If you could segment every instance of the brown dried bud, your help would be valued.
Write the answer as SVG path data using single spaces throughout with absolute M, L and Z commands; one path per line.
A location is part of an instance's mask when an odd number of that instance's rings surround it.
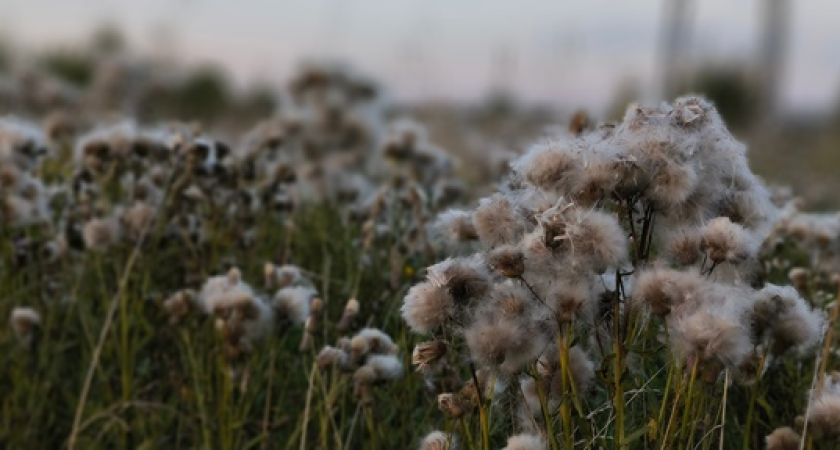
M 350 326 L 355 318 L 358 314 L 360 308 L 360 304 L 357 299 L 351 297 L 348 301 L 345 307 L 343 315 L 340 321 L 337 326 L 338 330 L 347 330 Z
M 800 291 L 804 291 L 807 287 L 808 282 L 810 275 L 810 273 L 808 269 L 800 267 L 795 267 L 790 269 L 788 273 L 788 277 L 795 288 Z
M 412 364 L 417 366 L 417 372 L 423 372 L 440 360 L 446 353 L 447 347 L 443 341 L 437 340 L 434 341 L 422 342 L 415 347 L 412 356 Z
M 438 408 L 444 413 L 453 418 L 460 418 L 470 409 L 468 405 L 464 405 L 459 397 L 459 395 L 451 393 L 445 393 L 438 396 Z

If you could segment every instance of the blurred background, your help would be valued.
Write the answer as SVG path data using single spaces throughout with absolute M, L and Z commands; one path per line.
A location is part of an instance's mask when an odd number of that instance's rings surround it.
M 0 0 L 0 114 L 35 115 L 58 105 L 70 110 L 81 91 L 103 91 L 101 110 L 151 121 L 161 119 L 198 120 L 225 129 L 237 131 L 272 113 L 278 101 L 277 93 L 303 63 L 339 61 L 381 83 L 391 102 L 421 119 L 444 148 L 474 154 L 486 145 L 519 151 L 552 128 L 565 127 L 574 113 L 584 110 L 595 123 L 619 119 L 629 102 L 656 103 L 689 92 L 702 93 L 714 101 L 737 136 L 750 144 L 751 165 L 772 184 L 791 185 L 813 209 L 840 207 L 840 37 L 840 2 L 833 0 L 569 0 L 562 2 L 530 0 L 438 0 L 404 1 L 385 0 L 229 1 L 44 1 Z M 39 98 L 21 98 L 22 86 L 38 85 Z

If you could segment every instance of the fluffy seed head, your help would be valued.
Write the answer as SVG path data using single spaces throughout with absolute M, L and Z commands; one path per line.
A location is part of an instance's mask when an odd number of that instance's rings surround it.
M 329 346 L 325 346 L 319 353 L 316 359 L 316 363 L 320 370 L 324 370 L 331 367 L 338 367 L 344 369 L 348 367 L 349 363 L 349 356 L 344 350 Z
M 544 450 L 548 447 L 543 436 L 534 434 L 519 434 L 508 438 L 507 444 L 503 450 Z
M 421 441 L 419 449 L 422 450 L 455 450 L 457 446 L 454 436 L 450 434 L 439 431 L 433 431 L 425 436 Z
M 592 319 L 595 303 L 592 291 L 586 283 L 556 283 L 547 296 L 546 301 L 552 306 L 555 313 L 555 319 L 560 323 L 570 323 L 576 321 L 582 321 L 587 322 Z
M 702 231 L 701 242 L 701 251 L 705 252 L 711 261 L 718 263 L 724 262 L 737 263 L 744 261 L 754 256 L 758 248 L 758 242 L 741 226 L 732 222 L 728 217 L 718 217 L 709 222 Z
M 795 267 L 790 269 L 788 273 L 788 277 L 789 279 L 797 289 L 801 291 L 807 288 L 808 281 L 810 274 L 809 270 L 805 268 L 799 267 Z
M 85 224 L 82 230 L 82 235 L 86 248 L 100 250 L 117 244 L 121 238 L 122 232 L 122 228 L 119 221 L 115 218 L 95 218 Z
M 416 285 L 411 288 L 404 299 L 404 303 L 401 309 L 402 315 L 405 321 L 414 332 L 422 334 L 430 333 L 443 324 L 453 313 L 455 304 L 452 297 L 445 287 L 445 279 L 434 281 L 430 280 Z
M 641 272 L 635 282 L 631 300 L 634 307 L 645 305 L 651 308 L 653 313 L 660 316 L 668 316 L 673 309 L 681 305 L 691 298 L 706 285 L 706 280 L 694 271 L 683 272 L 670 269 L 650 269 Z
M 508 278 L 518 278 L 525 272 L 524 254 L 518 247 L 510 245 L 505 245 L 496 248 L 490 251 L 487 257 L 488 263 L 501 275 Z
M 685 202 L 696 188 L 699 181 L 697 173 L 691 166 L 678 163 L 665 157 L 660 156 L 642 163 L 648 175 L 650 182 L 646 194 L 658 205 L 664 209 Z
M 402 361 L 396 355 L 384 355 L 378 354 L 369 356 L 365 363 L 365 367 L 370 367 L 375 378 L 371 381 L 375 382 L 398 379 L 402 377 L 404 373 Z
M 518 372 L 526 364 L 533 362 L 545 346 L 545 336 L 540 333 L 526 322 L 510 320 L 499 320 L 495 321 L 479 321 L 468 328 L 464 333 L 467 344 L 473 359 L 480 365 L 497 368 L 503 372 L 510 374 Z
M 766 438 L 766 450 L 798 450 L 801 438 L 799 434 L 790 427 L 783 427 L 775 430 L 769 435 Z
M 515 244 L 525 230 L 510 200 L 501 194 L 496 194 L 488 198 L 482 199 L 479 206 L 472 215 L 472 220 L 477 234 L 482 243 L 490 248 L 506 244 Z
M 466 242 L 479 239 L 478 233 L 473 223 L 472 214 L 468 212 L 459 210 L 453 210 L 451 209 L 439 215 L 434 227 L 439 230 L 452 242 Z
M 350 298 L 345 306 L 344 312 L 337 326 L 338 330 L 345 330 L 349 328 L 355 318 L 358 314 L 360 308 L 360 304 L 358 300 L 354 298 Z
M 667 246 L 668 253 L 674 261 L 681 266 L 690 266 L 700 261 L 701 236 L 696 230 L 690 229 L 684 229 L 673 234 L 668 241 Z
M 724 368 L 731 368 L 736 371 L 738 367 L 749 355 L 753 347 L 746 329 L 732 318 L 721 315 L 714 315 L 705 310 L 699 310 L 691 314 L 669 319 L 668 327 L 673 351 L 686 362 L 686 368 L 690 371 L 696 362 L 698 371 L 706 382 L 713 383 Z
M 545 190 L 554 190 L 561 193 L 568 193 L 569 188 L 574 184 L 571 178 L 580 168 L 581 164 L 579 152 L 574 142 L 568 141 L 557 141 L 538 144 L 512 164 L 512 169 L 530 183 Z
M 581 258 L 597 273 L 603 273 L 609 268 L 618 267 L 628 259 L 627 241 L 623 230 L 614 216 L 594 211 L 587 212 L 577 221 L 567 228 L 566 232 L 574 252 L 574 257 Z
M 793 287 L 768 284 L 760 291 L 755 294 L 753 306 L 748 315 L 750 321 L 752 337 L 755 342 L 768 344 L 773 355 L 779 355 L 794 347 L 801 349 L 809 348 L 819 340 L 823 333 L 826 321 L 824 313 L 811 309 L 806 302 Z
M 301 286 L 295 286 L 291 287 L 285 287 L 277 291 L 273 300 L 273 306 L 281 317 L 287 318 L 296 324 L 303 324 L 309 316 L 311 311 L 312 301 L 317 295 L 316 291 L 310 288 Z
M 174 324 L 177 323 L 189 314 L 192 305 L 195 300 L 196 293 L 190 289 L 180 291 L 167 298 L 163 303 L 163 307 L 169 316 L 170 318 L 170 322 Z
M 836 395 L 824 395 L 817 399 L 813 402 L 807 416 L 808 428 L 809 432 L 818 440 L 826 440 L 837 439 L 840 435 L 840 396 Z

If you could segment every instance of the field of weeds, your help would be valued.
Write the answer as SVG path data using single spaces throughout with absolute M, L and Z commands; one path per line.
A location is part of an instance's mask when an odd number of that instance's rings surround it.
M 794 191 L 769 186 L 751 170 L 746 147 L 729 130 L 713 104 L 698 95 L 658 106 L 630 105 L 621 121 L 596 126 L 582 114 L 562 123 L 547 114 L 517 112 L 489 127 L 446 138 L 461 144 L 456 152 L 436 141 L 433 132 L 383 95 L 383 86 L 343 65 L 309 65 L 287 82 L 272 111 L 242 101 L 206 123 L 171 121 L 190 109 L 160 101 L 190 91 L 177 82 L 119 75 L 136 68 L 103 64 L 86 89 L 72 89 L 46 73 L 0 80 L 0 443 L 4 448 L 835 448 L 840 437 L 840 374 L 837 369 L 837 291 L 840 280 L 840 214 L 803 212 Z M 469 130 L 470 114 L 454 115 Z

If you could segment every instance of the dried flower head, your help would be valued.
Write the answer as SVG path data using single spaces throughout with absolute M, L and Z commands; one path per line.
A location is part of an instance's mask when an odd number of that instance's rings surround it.
M 627 240 L 624 231 L 619 224 L 615 216 L 595 211 L 591 211 L 580 214 L 577 219 L 566 227 L 566 234 L 572 249 L 573 258 L 581 260 L 580 265 L 590 268 L 597 273 L 603 273 L 609 268 L 619 267 L 628 260 Z
M 179 291 L 164 300 L 163 307 L 169 316 L 171 324 L 176 324 L 185 318 L 189 313 L 196 298 L 196 293 L 192 290 L 188 289 L 186 290 Z
M 296 324 L 303 324 L 310 314 L 313 299 L 317 297 L 317 292 L 312 288 L 301 286 L 294 286 L 290 287 L 285 287 L 277 291 L 272 302 L 273 306 L 277 312 L 279 318 L 285 318 Z
M 824 312 L 812 310 L 805 300 L 799 295 L 795 288 L 788 286 L 784 287 L 768 284 L 760 291 L 756 292 L 752 309 L 748 312 L 753 340 L 768 345 L 772 354 L 779 355 L 794 347 L 804 349 L 813 346 L 821 337 L 825 327 L 826 320 Z
M 489 265 L 495 269 L 498 273 L 507 278 L 519 278 L 524 273 L 525 269 L 524 254 L 518 247 L 510 245 L 503 245 L 492 250 L 488 253 L 487 258 Z
M 491 197 L 481 200 L 479 207 L 472 213 L 472 220 L 476 233 L 483 244 L 489 247 L 493 247 L 506 244 L 513 244 L 517 242 L 524 231 L 524 225 L 510 200 L 505 195 L 496 194 Z
M 533 434 L 519 434 L 508 438 L 507 444 L 503 450 L 544 450 L 548 447 L 544 436 Z
M 354 361 L 358 361 L 370 354 L 393 355 L 398 352 L 398 347 L 388 335 L 379 329 L 373 328 L 364 328 L 357 333 L 350 341 L 350 349 L 351 355 Z
M 574 184 L 574 174 L 580 173 L 582 164 L 580 156 L 580 149 L 573 140 L 557 140 L 538 144 L 530 149 L 527 153 L 512 164 L 514 172 L 520 174 L 531 184 L 548 191 L 555 191 L 559 193 L 567 193 Z
M 123 229 L 119 220 L 115 217 L 109 217 L 107 218 L 95 218 L 85 224 L 82 230 L 82 234 L 86 248 L 96 250 L 102 250 L 117 244 L 121 238 Z
M 729 368 L 736 372 L 743 361 L 749 357 L 753 348 L 746 328 L 738 322 L 738 317 L 729 317 L 724 314 L 713 314 L 706 310 L 702 309 L 690 314 L 669 318 L 668 326 L 672 349 L 677 357 L 682 358 L 686 363 L 687 370 L 693 370 L 696 363 L 697 370 L 703 380 L 709 383 L 715 382 L 720 374 L 725 368 Z
M 840 437 L 840 395 L 824 394 L 814 400 L 810 408 L 806 417 L 809 433 L 817 440 L 834 440 Z
M 453 418 L 458 418 L 469 412 L 474 408 L 473 404 L 456 393 L 444 393 L 438 395 L 438 408 L 446 415 Z
M 558 282 L 554 284 L 547 294 L 546 301 L 553 309 L 557 323 L 570 323 L 575 321 L 587 323 L 591 323 L 597 305 L 595 294 L 589 284 L 584 282 Z
M 672 234 L 667 242 L 667 250 L 670 257 L 680 266 L 690 266 L 699 262 L 702 254 L 700 250 L 701 246 L 701 236 L 698 230 L 692 229 L 684 229 Z
M 360 305 L 359 301 L 354 298 L 350 298 L 345 306 L 343 315 L 338 324 L 337 327 L 340 330 L 345 330 L 349 328 L 353 321 L 359 313 Z
M 439 215 L 433 227 L 438 230 L 452 242 L 465 242 L 477 240 L 479 236 L 475 226 L 473 223 L 472 214 L 465 211 L 451 209 Z
M 440 431 L 433 431 L 425 436 L 421 441 L 420 446 L 420 450 L 456 450 L 458 446 L 455 437 L 451 434 Z
M 430 280 L 413 286 L 408 292 L 401 309 L 403 318 L 412 330 L 417 333 L 424 334 L 430 333 L 442 325 L 454 312 L 454 301 L 449 293 L 441 283 Z
M 348 353 L 341 349 L 329 346 L 325 346 L 319 353 L 316 358 L 316 363 L 320 370 L 324 370 L 331 367 L 337 367 L 343 369 L 348 369 L 350 358 Z
M 423 342 L 416 345 L 412 354 L 412 364 L 416 366 L 418 372 L 423 372 L 428 370 L 439 362 L 445 355 L 447 350 L 447 346 L 445 342 L 438 340 Z
M 546 345 L 546 336 L 535 329 L 534 325 L 525 321 L 503 320 L 492 318 L 488 320 L 481 320 L 473 324 L 463 332 L 473 360 L 483 366 L 496 368 L 505 373 L 512 374 L 521 370 L 525 365 L 534 361 Z
M 801 436 L 790 427 L 781 427 L 783 428 L 778 428 L 766 437 L 766 450 L 799 450 L 800 446 Z
M 728 217 L 718 217 L 709 222 L 702 231 L 700 249 L 715 263 L 729 262 L 738 263 L 755 256 L 758 248 L 758 243 L 741 225 L 733 223 Z
M 694 298 L 696 293 L 705 288 L 708 281 L 694 271 L 683 272 L 670 269 L 661 269 L 656 268 L 641 271 L 635 281 L 632 296 L 632 305 L 637 307 L 646 304 L 654 314 L 661 316 L 668 316 L 673 309 Z
M 15 307 L 12 311 L 10 318 L 10 323 L 15 335 L 24 346 L 29 346 L 33 341 L 36 329 L 41 326 L 41 317 L 39 313 L 32 308 L 26 307 Z
M 810 275 L 810 271 L 808 269 L 800 267 L 792 267 L 788 273 L 788 278 L 799 291 L 804 291 L 807 287 Z

